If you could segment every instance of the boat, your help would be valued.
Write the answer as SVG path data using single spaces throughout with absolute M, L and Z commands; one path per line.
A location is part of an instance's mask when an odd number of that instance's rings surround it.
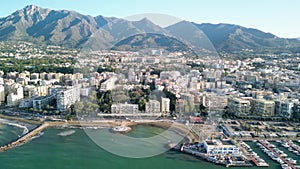
M 291 158 L 287 158 L 288 161 L 292 164 L 296 164 L 297 162 L 298 161 Z
M 286 143 L 282 143 L 281 145 L 286 148 L 290 148 L 290 146 Z
M 281 167 L 283 169 L 290 169 L 292 167 L 290 167 L 286 164 L 282 164 Z
M 268 163 L 264 162 L 259 162 L 258 165 L 260 167 L 268 167 L 270 165 Z

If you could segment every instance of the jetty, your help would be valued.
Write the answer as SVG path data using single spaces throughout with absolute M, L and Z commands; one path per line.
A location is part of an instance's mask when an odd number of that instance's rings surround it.
M 295 166 L 285 158 L 281 156 L 281 155 L 274 151 L 272 147 L 268 144 L 265 142 L 261 140 L 258 140 L 258 142 L 268 150 L 273 153 L 276 157 L 277 158 L 278 158 L 284 162 L 287 166 L 293 169 L 296 169 L 296 166 Z
M 269 164 L 263 161 L 264 162 L 259 161 L 259 159 L 256 159 L 258 158 L 252 155 L 248 155 L 248 157 L 256 166 L 261 167 L 269 167 Z
M 299 146 L 298 146 L 293 143 L 289 141 L 289 142 L 286 143 L 295 150 L 299 152 L 300 152 L 300 150 Z
M 45 129 L 50 125 L 48 123 L 44 123 L 42 124 L 41 124 L 27 133 L 23 135 L 17 139 L 12 141 L 7 144 L 4 145 L 0 147 L 0 152 L 1 152 L 5 151 L 9 149 L 17 146 L 27 142 L 29 140 L 38 135 Z

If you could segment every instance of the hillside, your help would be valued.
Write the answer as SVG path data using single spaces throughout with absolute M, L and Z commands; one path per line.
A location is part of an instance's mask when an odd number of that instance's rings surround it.
M 165 35 L 165 37 L 174 38 L 198 52 L 208 54 L 214 54 L 221 51 L 230 52 L 242 51 L 246 49 L 261 52 L 300 52 L 300 41 L 297 39 L 290 39 L 280 38 L 270 33 L 266 33 L 256 29 L 242 27 L 238 25 L 224 24 L 200 24 L 184 21 L 177 23 L 166 28 L 163 28 L 153 23 L 146 18 L 139 21 L 129 21 L 124 19 L 120 19 L 112 17 L 98 16 L 94 17 L 87 15 L 83 15 L 74 11 L 44 9 L 34 5 L 29 5 L 22 9 L 17 11 L 10 15 L 0 19 L 0 41 L 14 40 L 18 40 L 57 45 L 73 48 L 82 48 L 90 50 L 109 49 L 128 38 L 136 35 L 147 34 L 151 33 Z M 168 43 L 173 42 L 176 44 L 168 44 L 175 47 L 177 42 L 170 39 Z M 128 46 L 137 47 L 135 44 L 128 44 Z M 141 45 L 145 45 L 147 42 L 140 42 Z M 164 46 L 167 44 L 159 44 Z M 133 43 L 127 40 L 128 43 Z

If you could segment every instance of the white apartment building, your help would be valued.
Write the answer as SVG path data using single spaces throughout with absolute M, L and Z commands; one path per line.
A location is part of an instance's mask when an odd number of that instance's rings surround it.
M 0 104 L 4 102 L 5 100 L 5 89 L 3 85 L 0 85 Z
M 20 100 L 20 98 L 18 97 L 19 96 L 13 93 L 9 93 L 11 94 L 8 94 L 7 99 L 7 106 L 10 106 L 8 107 L 13 106 L 17 106 L 19 104 Z
M 115 82 L 117 81 L 117 77 L 114 76 L 110 78 L 101 84 L 101 86 L 100 90 L 102 91 L 106 91 L 111 90 L 115 88 Z
M 150 101 L 146 103 L 145 108 L 146 113 L 159 113 L 160 111 L 160 102 L 156 100 L 148 100 Z
M 50 90 L 50 94 L 56 96 L 56 101 L 57 109 L 60 110 L 65 110 L 67 109 L 73 104 L 77 101 L 80 101 L 80 90 L 81 86 L 79 85 L 75 85 L 77 86 L 67 87 L 53 88 Z
M 114 114 L 134 114 L 138 113 L 138 106 L 139 105 L 135 104 L 120 103 L 116 104 L 113 104 L 111 107 L 111 113 Z
M 170 111 L 170 99 L 169 98 L 165 98 L 161 97 L 161 112 L 164 113 L 169 113 Z
M 11 87 L 13 88 L 9 89 L 12 91 L 8 94 L 7 99 L 7 106 L 17 106 L 20 102 L 20 100 L 24 98 L 23 87 L 20 85 L 15 85 Z

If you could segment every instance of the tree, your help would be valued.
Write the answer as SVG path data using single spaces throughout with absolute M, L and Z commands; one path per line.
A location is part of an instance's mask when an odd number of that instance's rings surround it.
M 69 114 L 65 115 L 65 119 L 69 121 L 70 119 L 71 121 L 71 116 L 72 115 Z
M 199 111 L 197 112 L 199 112 L 201 116 L 206 117 L 208 114 L 208 107 L 205 107 L 202 103 L 199 107 Z
M 144 98 L 143 98 L 139 100 L 139 110 L 141 111 L 145 111 L 145 107 L 147 100 Z
M 82 101 L 76 101 L 74 105 L 74 112 L 78 113 L 82 112 L 82 111 L 84 107 L 84 105 Z
M 46 112 L 48 111 L 44 110 L 42 111 L 43 115 L 46 115 L 48 113 Z
M 261 133 L 262 130 L 258 127 L 255 127 L 254 129 L 256 137 L 259 133 Z
M 112 91 L 99 91 L 97 94 L 99 108 L 101 112 L 106 113 L 110 113 L 111 111 L 111 106 L 113 102 L 112 97 Z
M 92 91 L 90 95 L 88 97 L 88 101 L 92 102 L 96 102 L 97 98 L 97 92 L 96 91 Z

